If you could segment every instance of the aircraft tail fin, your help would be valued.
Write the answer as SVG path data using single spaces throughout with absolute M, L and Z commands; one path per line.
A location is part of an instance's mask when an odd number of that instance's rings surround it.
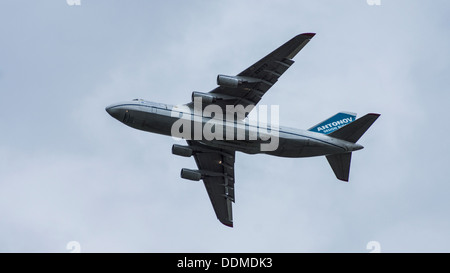
M 369 128 L 376 120 L 380 115 L 371 113 L 366 115 L 347 125 L 330 133 L 329 136 L 354 143 L 356 143 L 360 138 Z M 350 166 L 352 153 L 350 151 L 346 153 L 336 154 L 326 156 L 327 159 L 336 176 L 340 180 L 348 182 L 349 178 Z
M 321 122 L 310 128 L 309 131 L 316 132 L 324 134 L 329 134 L 352 122 L 356 120 L 356 115 L 355 113 L 345 112 L 340 112 L 324 121 Z

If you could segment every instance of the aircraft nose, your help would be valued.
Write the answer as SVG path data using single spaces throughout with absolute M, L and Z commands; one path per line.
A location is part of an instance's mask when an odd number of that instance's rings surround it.
M 115 105 L 111 105 L 105 108 L 106 112 L 116 119 L 119 119 L 120 111 L 121 110 L 117 108 L 119 107 L 115 107 Z

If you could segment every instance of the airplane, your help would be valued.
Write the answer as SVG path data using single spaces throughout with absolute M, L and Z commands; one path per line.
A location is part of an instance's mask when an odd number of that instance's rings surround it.
M 181 178 L 196 181 L 203 181 L 217 218 L 222 224 L 233 228 L 232 204 L 235 200 L 235 181 L 234 168 L 236 151 L 251 154 L 266 154 L 281 157 L 298 158 L 302 157 L 325 156 L 338 180 L 349 181 L 350 164 L 352 153 L 364 147 L 356 143 L 381 114 L 370 113 L 358 119 L 353 112 L 341 112 L 306 130 L 277 126 L 272 127 L 268 124 L 253 124 L 249 122 L 249 114 L 253 108 L 286 70 L 294 63 L 293 58 L 315 35 L 315 33 L 303 33 L 294 37 L 240 73 L 235 76 L 218 75 L 216 88 L 207 93 L 194 91 L 190 102 L 182 105 L 172 105 L 152 102 L 141 99 L 117 103 L 107 106 L 105 110 L 113 117 L 124 124 L 136 129 L 168 136 L 174 136 L 174 132 L 183 133 L 180 138 L 186 140 L 187 145 L 173 144 L 172 153 L 179 156 L 194 157 L 198 170 L 183 168 L 181 172 Z M 200 128 L 201 133 L 208 126 L 215 129 L 215 139 L 196 132 L 192 128 Z M 262 145 L 275 139 L 277 145 L 271 149 Z M 209 106 L 215 106 L 215 111 L 206 111 Z M 224 115 L 218 115 L 218 109 L 222 110 Z M 174 130 L 174 124 L 183 124 Z M 226 114 L 227 121 L 223 122 Z M 227 120 L 231 115 L 232 121 Z M 231 132 L 231 138 L 227 134 Z

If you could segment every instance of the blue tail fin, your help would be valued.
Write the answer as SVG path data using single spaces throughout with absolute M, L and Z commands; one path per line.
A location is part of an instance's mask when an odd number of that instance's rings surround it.
M 356 114 L 354 113 L 344 112 L 340 112 L 335 115 L 320 123 L 310 128 L 309 131 L 316 132 L 324 134 L 329 134 L 352 122 L 356 120 Z

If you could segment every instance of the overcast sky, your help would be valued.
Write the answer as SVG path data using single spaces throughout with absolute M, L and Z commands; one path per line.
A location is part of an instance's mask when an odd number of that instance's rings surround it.
M 370 252 L 366 247 L 370 241 L 378 241 L 382 252 L 450 252 L 450 146 L 447 141 L 450 131 L 446 121 L 449 115 L 450 3 L 445 0 L 381 0 L 381 5 L 368 5 L 366 0 L 199 1 L 195 0 L 169 1 L 81 0 L 79 6 L 69 6 L 65 0 L 17 1 L 0 1 L 0 131 L 0 252 L 68 252 L 66 245 L 72 241 L 78 242 L 82 252 Z M 295 58 L 296 62 L 259 103 L 280 106 L 280 125 L 306 129 L 340 111 L 356 112 L 360 116 L 373 111 L 382 115 L 359 142 L 366 148 L 353 154 L 349 184 L 337 180 L 324 157 L 292 159 L 238 153 L 236 159 L 236 202 L 234 206 L 234 228 L 225 227 L 216 218 L 203 184 L 180 179 L 180 168 L 196 168 L 193 158 L 182 158 L 171 154 L 172 138 L 135 130 L 116 121 L 105 112 L 105 106 L 116 102 L 138 98 L 173 104 L 189 102 L 192 91 L 207 92 L 215 88 L 217 74 L 237 74 L 295 35 L 305 32 L 318 33 Z

